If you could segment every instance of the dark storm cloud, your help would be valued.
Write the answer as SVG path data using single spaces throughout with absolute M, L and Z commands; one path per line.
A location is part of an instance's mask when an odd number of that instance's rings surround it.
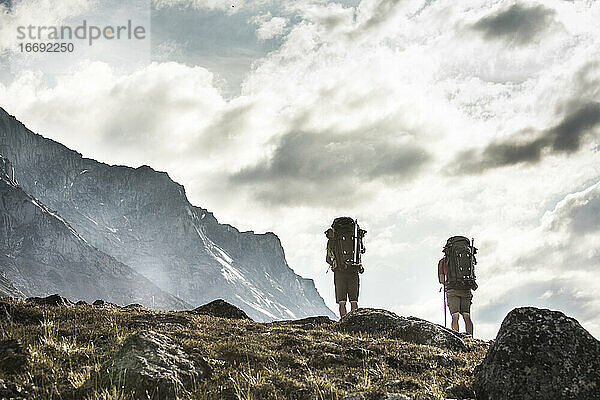
M 381 179 L 396 182 L 405 181 L 415 176 L 429 159 L 429 155 L 420 147 L 407 141 L 397 140 L 392 136 L 388 137 L 366 133 L 339 135 L 299 131 L 288 133 L 281 137 L 272 156 L 258 164 L 241 170 L 229 178 L 233 184 L 253 185 L 262 200 L 274 203 L 296 203 L 313 204 L 325 201 L 332 202 L 343 199 L 346 201 L 353 197 L 361 184 Z
M 525 45 L 537 39 L 544 30 L 551 26 L 554 21 L 555 11 L 540 5 L 528 7 L 517 3 L 508 8 L 483 18 L 473 25 L 473 29 L 482 33 L 484 38 L 488 40 L 502 40 L 518 46 Z
M 506 140 L 489 144 L 483 151 L 469 150 L 460 153 L 448 168 L 454 172 L 460 174 L 480 173 L 489 169 L 518 164 L 534 164 L 539 162 L 545 153 L 573 153 L 580 149 L 583 143 L 588 137 L 596 136 L 596 129 L 600 123 L 600 102 L 591 102 L 580 106 L 568 114 L 556 125 L 539 133 L 536 137 L 523 139 L 531 130 L 521 132 Z

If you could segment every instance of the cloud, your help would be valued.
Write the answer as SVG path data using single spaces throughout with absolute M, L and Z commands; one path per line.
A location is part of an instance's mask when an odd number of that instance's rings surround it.
M 580 240 L 580 236 L 600 233 L 600 181 L 581 191 L 567 195 L 564 199 L 558 202 L 554 210 L 545 214 L 543 223 L 545 231 L 554 232 L 562 232 L 567 234 L 576 236 L 576 240 Z
M 477 314 L 481 322 L 490 322 L 501 321 L 508 312 L 516 307 L 531 306 L 560 310 L 569 315 L 574 316 L 582 323 L 600 323 L 598 312 L 600 308 L 600 302 L 595 294 L 594 283 L 589 281 L 589 277 L 576 276 L 530 281 L 525 273 L 521 279 L 511 283 L 510 288 L 493 301 L 482 306 L 477 309 Z M 500 286 L 504 281 L 501 274 L 497 278 L 497 282 Z M 596 336 L 599 332 L 594 332 Z
M 282 35 L 285 31 L 286 27 L 289 22 L 287 18 L 279 17 L 273 17 L 270 13 L 253 18 L 252 22 L 259 26 L 257 30 L 256 29 L 256 34 L 259 40 L 266 40 L 274 38 L 275 36 Z
M 68 146 L 74 147 L 84 154 L 115 162 L 128 159 L 131 164 L 145 164 L 144 159 L 167 160 L 187 149 L 187 145 L 195 141 L 201 143 L 200 137 L 214 115 L 218 115 L 226 104 L 217 88 L 213 86 L 214 75 L 202 67 L 189 67 L 175 63 L 152 64 L 131 74 L 120 74 L 104 62 L 81 63 L 71 74 L 59 77 L 55 86 L 48 87 L 39 74 L 23 73 L 8 86 L 0 85 L 0 101 L 22 120 L 32 121 L 26 124 L 32 130 L 58 140 Z M 135 155 L 128 151 L 135 147 Z M 13 102 L 18 96 L 19 102 Z
M 536 164 L 540 162 L 545 154 L 570 154 L 578 151 L 586 140 L 591 137 L 596 137 L 597 132 L 596 128 L 600 125 L 600 102 L 591 102 L 581 106 L 567 114 L 560 122 L 544 131 L 536 134 L 531 139 L 533 129 L 524 130 L 505 140 L 493 142 L 486 146 L 482 151 L 468 150 L 459 153 L 451 164 L 450 170 L 460 174 L 466 174 L 481 173 L 485 170 L 519 164 Z
M 501 40 L 516 46 L 523 46 L 540 39 L 543 33 L 556 24 L 554 17 L 556 12 L 541 5 L 531 6 L 524 6 L 518 2 L 507 9 L 504 9 L 481 19 L 471 27 L 475 30 L 481 32 L 486 40 Z
M 519 254 L 515 255 L 512 262 L 495 265 L 491 267 L 493 279 L 498 283 L 495 291 L 487 292 L 485 301 L 478 310 L 479 319 L 489 322 L 501 319 L 508 311 L 517 306 L 530 305 L 561 310 L 579 320 L 583 325 L 588 327 L 596 337 L 600 337 L 600 299 L 597 295 L 597 287 L 600 283 L 597 274 L 598 261 L 600 257 L 600 180 L 580 191 L 568 194 L 554 206 L 553 210 L 544 214 L 538 227 L 528 235 L 520 235 L 522 243 Z
M 371 31 L 379 28 L 390 22 L 399 10 L 399 6 L 402 2 L 399 0 L 375 0 L 371 1 L 367 0 L 361 2 L 358 8 L 358 13 L 357 17 L 358 29 L 360 33 Z
M 252 166 L 244 168 L 231 176 L 231 183 L 238 185 L 249 185 L 255 190 L 259 190 L 259 196 L 269 202 L 327 204 L 349 202 L 360 185 L 383 179 L 389 179 L 399 182 L 409 180 L 415 176 L 429 159 L 427 152 L 409 137 L 388 133 L 366 132 L 358 131 L 345 133 L 291 131 L 279 139 L 271 156 Z

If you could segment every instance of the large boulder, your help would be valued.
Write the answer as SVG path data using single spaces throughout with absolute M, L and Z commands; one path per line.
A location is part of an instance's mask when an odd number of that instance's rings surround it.
M 435 346 L 441 348 L 457 351 L 467 351 L 467 347 L 461 337 L 454 332 L 437 324 L 414 317 L 403 318 L 403 323 L 396 328 L 394 333 L 394 337 L 409 342 L 418 344 Z
M 54 294 L 46 297 L 33 297 L 27 298 L 26 302 L 32 303 L 38 305 L 63 306 L 70 306 L 75 304 L 69 300 L 57 294 Z
M 392 337 L 417 344 L 428 345 L 455 351 L 466 351 L 467 348 L 464 342 L 455 332 L 436 324 L 414 317 L 401 317 L 389 311 L 385 310 L 369 308 L 362 308 L 348 314 L 338 322 L 338 327 L 343 331 L 350 333 L 360 333 L 379 334 L 383 333 Z
M 167 336 L 153 331 L 141 331 L 129 337 L 115 356 L 104 363 L 101 369 L 101 377 L 104 384 L 124 385 L 127 395 L 137 399 L 171 399 L 181 395 L 194 386 L 195 382 L 210 376 L 211 369 L 204 359 L 192 359 L 180 346 Z
M 338 326 L 344 331 L 350 333 L 366 333 L 373 334 L 393 331 L 395 328 L 401 324 L 402 318 L 392 312 L 383 309 L 365 308 L 361 308 L 346 315 L 339 321 Z
M 233 305 L 221 299 L 219 299 L 198 307 L 192 311 L 192 313 L 202 315 L 232 319 L 237 319 L 252 320 L 244 311 Z
M 575 319 L 568 317 L 561 312 L 531 307 L 516 308 L 508 314 L 502 324 L 495 341 L 490 347 L 483 362 L 475 370 L 474 388 L 478 399 L 487 400 L 512 399 L 517 400 L 575 400 L 600 399 L 600 342 L 589 334 Z

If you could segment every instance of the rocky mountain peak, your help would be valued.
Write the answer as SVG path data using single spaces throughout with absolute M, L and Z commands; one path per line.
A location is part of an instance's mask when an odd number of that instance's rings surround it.
M 26 192 L 14 179 L 14 169 L 7 157 L 0 157 L 0 263 L 2 278 L 0 282 L 0 296 L 14 297 L 36 296 L 59 292 L 75 299 L 88 300 L 103 297 L 117 303 L 132 302 L 139 302 L 159 308 L 174 309 L 186 308 L 189 304 L 163 291 L 135 271 L 94 247 L 55 211 L 48 207 L 40 200 Z
M 12 161 L 17 170 L 21 187 L 63 219 L 90 245 L 143 275 L 157 286 L 194 306 L 221 298 L 239 307 L 255 320 L 273 320 L 305 317 L 313 315 L 335 315 L 326 306 L 311 280 L 300 277 L 289 267 L 279 238 L 273 233 L 257 234 L 253 232 L 241 232 L 233 226 L 220 223 L 209 210 L 190 204 L 183 186 L 172 180 L 167 173 L 157 171 L 146 165 L 136 168 L 108 165 L 85 157 L 61 144 L 32 132 L 8 114 L 0 114 L 0 146 L 3 155 Z

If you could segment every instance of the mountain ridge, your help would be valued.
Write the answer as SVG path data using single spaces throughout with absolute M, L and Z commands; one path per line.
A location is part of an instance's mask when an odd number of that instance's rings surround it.
M 131 303 L 138 302 L 167 309 L 186 309 L 188 304 L 161 290 L 135 271 L 92 246 L 65 220 L 38 200 L 27 193 L 12 179 L 4 171 L 0 171 L 0 263 L 4 277 L 18 292 L 6 294 L 12 297 L 16 294 L 35 296 L 48 294 L 52 292 L 61 291 L 78 300 L 92 301 L 98 298 L 105 297 L 114 302 L 123 303 Z M 6 164 L 5 158 L 0 155 L 1 164 Z
M 97 248 L 136 270 L 163 289 L 196 306 L 221 297 L 240 307 L 256 320 L 288 319 L 321 314 L 334 315 L 317 291 L 313 280 L 300 277 L 287 264 L 284 250 L 278 237 L 272 232 L 257 234 L 252 231 L 241 232 L 231 225 L 219 223 L 214 214 L 206 209 L 191 204 L 182 185 L 172 180 L 166 172 L 159 172 L 146 165 L 135 168 L 121 165 L 113 166 L 85 157 L 58 142 L 30 131 L 20 122 L 5 111 L 0 113 L 0 154 L 6 154 L 16 167 L 19 181 L 24 188 L 60 214 L 84 237 Z

